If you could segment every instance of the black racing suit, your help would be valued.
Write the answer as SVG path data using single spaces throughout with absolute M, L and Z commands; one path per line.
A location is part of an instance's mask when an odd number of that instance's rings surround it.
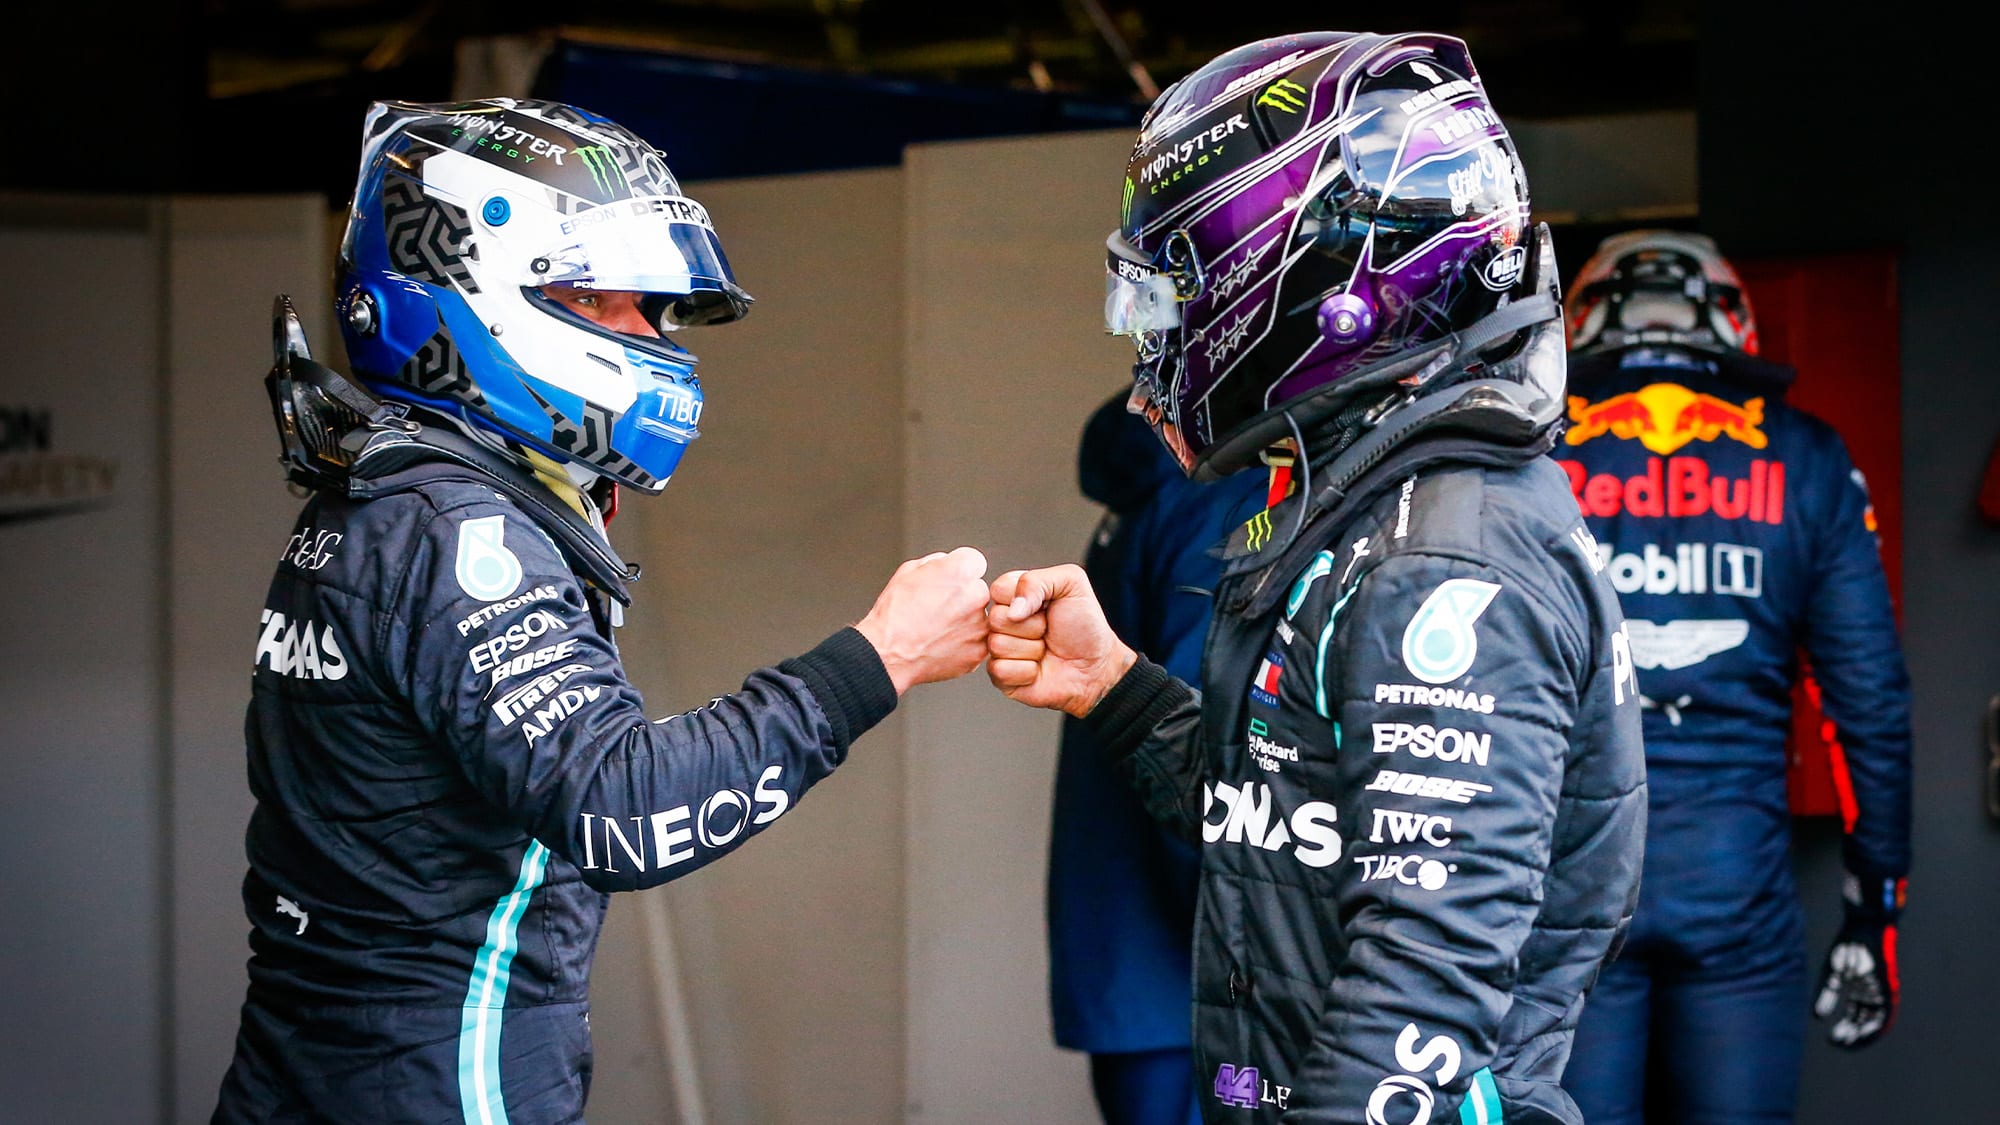
M 460 437 L 428 431 L 420 440 L 384 434 L 359 457 L 347 495 L 321 491 L 305 506 L 271 584 L 257 640 L 246 734 L 255 811 L 246 836 L 249 870 L 242 887 L 253 949 L 235 1059 L 224 1081 L 215 1121 L 580 1121 L 589 1083 L 588 976 L 609 892 L 652 886 L 700 868 L 772 823 L 842 761 L 852 740 L 892 710 L 897 695 L 871 645 L 849 628 L 802 656 L 750 674 L 740 691 L 655 722 L 623 672 L 610 626 L 628 574 L 605 540 L 525 469 Z
M 1233 537 L 1198 694 L 1143 659 L 1088 717 L 1156 815 L 1204 844 L 1195 945 L 1195 1053 L 1209 1122 L 1581 1122 L 1559 1082 L 1584 996 L 1627 925 L 1637 898 L 1646 805 L 1639 704 L 1620 612 L 1543 435 L 1524 446 L 1442 431 L 1403 442 L 1356 478 L 1335 472 L 1317 514 L 1287 543 L 1301 495 L 1255 518 Z

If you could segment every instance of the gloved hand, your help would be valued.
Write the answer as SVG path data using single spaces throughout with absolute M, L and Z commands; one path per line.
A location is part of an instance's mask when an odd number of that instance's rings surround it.
M 1877 1040 L 1892 1025 L 1899 997 L 1899 970 L 1896 958 L 1897 924 L 1905 898 L 1905 879 L 1872 877 L 1864 878 L 1849 874 L 1844 881 L 1845 921 L 1826 958 L 1821 987 L 1813 1008 L 1816 1018 L 1831 1022 L 1827 1038 L 1837 1046 L 1857 1050 Z

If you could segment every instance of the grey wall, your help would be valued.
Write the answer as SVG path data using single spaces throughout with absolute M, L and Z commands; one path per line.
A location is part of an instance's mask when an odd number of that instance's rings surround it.
M 894 170 L 689 185 L 710 210 L 739 279 L 759 301 L 742 323 L 688 334 L 684 342 L 702 358 L 703 434 L 662 496 L 627 500 L 610 527 L 621 552 L 646 567 L 620 642 L 629 670 L 657 716 L 673 713 L 739 687 L 746 672 L 800 652 L 861 617 L 904 554 L 902 415 L 902 183 Z M 854 745 L 846 764 L 730 860 L 648 893 L 666 904 L 680 957 L 704 1108 L 714 1122 L 883 1122 L 900 1114 L 903 1055 L 903 715 L 895 715 Z M 670 1121 L 656 1046 L 633 1037 L 655 1007 L 638 896 L 618 896 L 592 984 L 598 1072 L 591 1102 L 595 1122 Z
M 244 780 L 243 711 L 247 698 L 255 627 L 271 575 L 301 503 L 284 485 L 263 377 L 271 364 L 272 299 L 289 293 L 317 356 L 337 356 L 340 345 L 330 326 L 324 202 L 309 195 L 276 197 L 177 197 L 167 201 L 166 348 L 165 567 L 169 588 L 163 640 L 167 647 L 169 784 L 166 795 L 171 1069 L 168 1093 L 178 1121 L 205 1121 L 233 1048 L 237 1010 L 246 981 L 247 931 L 239 889 L 244 870 L 243 835 L 252 803 Z
M 1903 1006 L 1896 1026 L 1883 1042 L 1860 1053 L 1838 1052 L 1813 1033 L 1804 1068 L 1801 1119 L 1840 1122 L 1977 1118 L 2000 989 L 1984 955 L 2000 925 L 2000 830 L 1982 811 L 1981 709 L 2000 686 L 1992 640 L 2000 634 L 2000 529 L 1978 523 L 1973 507 L 1985 459 L 2000 434 L 2000 384 L 1991 371 L 1999 346 L 1993 273 L 2000 238 L 1975 203 L 1989 194 L 1963 141 L 1983 134 L 1985 113 L 1972 88 L 1977 69 L 1955 63 L 1947 41 L 1970 33 L 1961 12 L 1923 1 L 1897 7 L 1893 19 L 1831 20 L 1823 7 L 1804 5 L 1706 6 L 1702 23 L 1700 177 L 1702 225 L 1727 249 L 1744 256 L 1891 247 L 1899 250 L 1904 506 L 1904 635 L 1915 699 L 1915 864 L 1901 937 Z M 1799 863 L 1816 959 L 1837 925 L 1838 837 L 1831 825 L 1801 823 Z
M 163 830 L 165 561 L 160 495 L 165 207 L 142 200 L 67 201 L 0 198 L 0 260 L 8 263 L 0 295 L 0 340 L 7 342 L 0 405 L 8 420 L 0 456 L 0 663 L 0 853 L 8 856 L 0 888 L 0 1117 L 27 1122 L 148 1120 L 159 1114 L 165 1003 Z
M 1076 487 L 1076 443 L 1088 414 L 1130 374 L 1130 348 L 1103 332 L 1101 259 L 1130 138 L 1121 134 L 1088 133 L 1056 138 L 918 146 L 906 151 L 908 309 L 905 430 L 909 552 L 974 543 L 987 553 L 993 578 L 1005 570 L 1078 560 L 1096 516 Z M 1083 1056 L 1054 1048 L 1047 1003 L 1042 898 L 1057 730 L 1055 713 L 1032 711 L 1001 698 L 980 673 L 908 700 L 908 1077 L 911 1120 L 958 1123 L 1093 1121 Z
M 7 734 L 0 829 L 8 854 L 33 859 L 10 865 L 0 929 L 0 995 L 9 1009 L 0 1063 L 7 1121 L 205 1120 L 231 1049 L 247 951 L 239 887 L 246 812 L 241 724 L 256 613 L 298 503 L 283 488 L 262 377 L 270 364 L 271 300 L 280 291 L 294 295 L 312 340 L 327 342 L 323 203 L 315 196 L 94 200 L 0 199 L 6 261 L 35 267 L 9 270 L 0 331 L 9 352 L 0 408 L 53 408 L 53 450 L 42 456 L 20 447 L 0 454 L 1 513 L 28 506 L 33 459 L 99 458 L 117 467 L 106 505 L 29 521 L 0 521 L 0 586 L 8 591 L 0 694 L 20 719 Z

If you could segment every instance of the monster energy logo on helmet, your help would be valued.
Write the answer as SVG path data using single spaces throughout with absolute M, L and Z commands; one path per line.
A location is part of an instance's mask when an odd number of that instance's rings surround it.
M 1295 114 L 1307 104 L 1303 97 L 1306 91 L 1305 87 L 1289 79 L 1280 79 L 1265 90 L 1257 100 L 1257 104 L 1265 106 L 1290 114 Z
M 616 159 L 606 147 L 601 145 L 592 145 L 577 148 L 573 153 L 583 160 L 585 166 L 590 172 L 595 183 L 602 192 L 609 194 L 622 190 L 626 185 L 626 179 Z

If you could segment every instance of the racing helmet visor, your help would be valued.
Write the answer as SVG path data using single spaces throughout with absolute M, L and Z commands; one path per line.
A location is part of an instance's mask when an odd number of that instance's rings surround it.
M 1174 231 L 1154 254 L 1146 255 L 1116 232 L 1107 238 L 1105 324 L 1108 333 L 1127 336 L 1143 342 L 1152 335 L 1181 325 L 1180 304 L 1202 295 L 1206 280 L 1190 240 L 1184 231 Z
M 617 201 L 576 213 L 563 222 L 561 244 L 532 262 L 529 286 L 560 285 L 649 293 L 646 312 L 663 331 L 735 320 L 746 314 L 752 299 L 738 286 L 704 207 L 684 196 L 660 196 Z

